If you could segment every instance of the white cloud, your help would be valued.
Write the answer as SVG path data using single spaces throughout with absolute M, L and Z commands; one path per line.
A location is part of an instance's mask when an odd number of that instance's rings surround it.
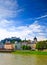
M 19 4 L 18 6 L 17 0 L 12 1 L 14 0 L 0 0 L 0 19 L 3 18 L 13 17 L 17 16 L 19 12 L 23 11 L 23 9 L 19 9 Z
M 33 20 L 39 20 L 43 19 L 47 17 L 47 14 L 34 18 L 31 18 L 25 19 L 26 21 L 31 20 L 32 21 Z M 38 21 L 34 22 L 36 23 Z
M 44 33 L 47 32 L 47 31 L 46 27 L 38 24 L 38 21 L 35 21 L 32 25 L 31 23 L 28 27 L 27 25 L 25 26 L 20 26 L 16 27 L 17 24 L 21 24 L 17 21 L 7 20 L 6 18 L 10 17 L 8 18 L 13 17 L 14 17 L 18 15 L 19 13 L 19 12 L 23 11 L 23 9 L 19 9 L 19 6 L 17 0 L 0 0 L 0 40 L 5 38 L 8 37 L 17 36 L 15 37 L 20 37 L 22 39 L 26 39 L 24 38 L 31 39 L 32 41 L 33 37 L 37 36 L 38 40 L 41 40 L 46 39 L 46 35 L 47 37 L 46 33 Z M 47 15 L 42 16 L 34 19 L 36 19 L 36 20 L 47 17 Z M 45 31 L 46 32 L 44 32 L 43 28 L 44 30 L 45 28 Z
M 3 20 L 0 20 L 0 29 L 2 27 L 3 28 L 8 27 L 8 29 L 10 25 L 11 26 L 14 22 L 13 21 L 9 21 L 5 19 L 1 19 Z
M 36 21 L 32 24 L 28 26 L 20 26 L 16 27 L 14 24 L 13 26 L 14 22 L 12 21 L 4 20 L 2 21 L 1 19 L 0 26 L 0 40 L 6 38 L 6 37 L 10 37 L 14 36 L 19 37 L 22 39 L 26 39 L 24 38 L 31 39 L 32 40 L 35 36 L 39 39 L 37 40 L 42 40 L 46 39 L 46 35 L 47 35 L 44 31 L 43 29 L 44 27 L 46 32 L 46 30 L 45 26 L 43 26 L 39 25 Z
M 47 13 L 46 15 L 41 16 L 34 19 L 38 19 L 36 20 L 41 19 L 47 17 Z

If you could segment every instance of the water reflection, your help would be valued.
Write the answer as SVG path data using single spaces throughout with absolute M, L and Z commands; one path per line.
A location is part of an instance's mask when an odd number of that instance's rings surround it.
M 38 55 L 37 58 L 37 65 L 47 65 L 47 55 Z
M 5 54 L 1 53 L 0 54 L 0 65 L 47 65 L 47 55 L 18 55 L 12 54 L 6 53 L 8 54 L 4 53 Z

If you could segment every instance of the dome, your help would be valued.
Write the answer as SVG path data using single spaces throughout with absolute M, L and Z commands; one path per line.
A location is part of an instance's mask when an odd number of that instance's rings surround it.
M 37 40 L 36 36 L 35 38 L 34 36 L 34 40 Z

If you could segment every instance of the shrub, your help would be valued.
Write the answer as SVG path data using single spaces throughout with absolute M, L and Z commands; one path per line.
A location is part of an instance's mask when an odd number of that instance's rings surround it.
M 23 45 L 22 48 L 24 50 L 31 50 L 31 47 L 26 45 Z

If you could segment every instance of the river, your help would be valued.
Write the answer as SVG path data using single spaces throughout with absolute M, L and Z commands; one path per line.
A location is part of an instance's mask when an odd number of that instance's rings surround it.
M 47 65 L 47 55 L 20 55 L 16 54 L 18 55 L 7 53 L 0 53 L 0 65 Z

